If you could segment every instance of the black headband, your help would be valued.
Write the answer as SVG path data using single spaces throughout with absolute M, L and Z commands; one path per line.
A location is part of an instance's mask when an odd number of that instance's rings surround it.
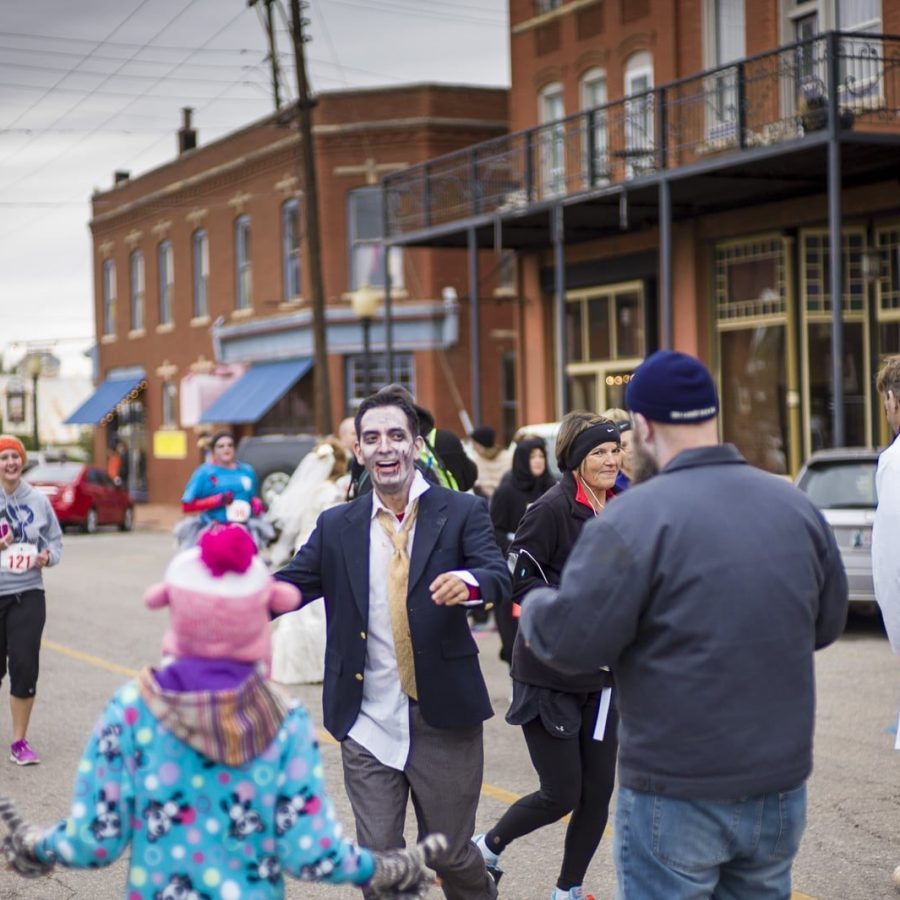
M 613 422 L 603 422 L 589 426 L 576 437 L 566 454 L 566 468 L 571 471 L 576 470 L 587 455 L 596 447 L 604 443 L 612 442 L 620 446 L 621 440 L 619 429 Z
M 235 441 L 234 436 L 232 432 L 227 430 L 222 430 L 215 433 L 212 437 L 209 445 L 210 449 L 214 449 L 218 441 L 224 438 L 230 438 L 234 443 Z
M 620 434 L 632 430 L 632 423 L 630 419 L 616 423 Z

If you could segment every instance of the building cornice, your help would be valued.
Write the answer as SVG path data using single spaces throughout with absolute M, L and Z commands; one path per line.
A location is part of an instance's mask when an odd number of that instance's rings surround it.
M 199 189 L 217 179 L 221 179 L 241 169 L 261 162 L 298 144 L 300 138 L 295 132 L 265 146 L 193 175 L 173 182 L 130 201 L 93 215 L 90 226 L 102 225 L 119 217 L 171 198 L 177 194 Z M 428 116 L 338 124 L 322 124 L 314 126 L 313 133 L 325 137 L 355 134 L 362 132 L 378 132 L 402 130 L 418 130 L 428 128 L 445 128 L 486 131 L 495 131 L 499 134 L 508 132 L 508 123 L 501 120 Z M 114 192 L 96 196 L 94 200 L 97 204 L 114 202 Z
M 512 26 L 510 33 L 514 36 L 531 31 L 553 21 L 560 19 L 572 13 L 588 7 L 599 5 L 604 0 L 572 0 L 572 2 L 566 3 L 557 8 L 538 15 Z

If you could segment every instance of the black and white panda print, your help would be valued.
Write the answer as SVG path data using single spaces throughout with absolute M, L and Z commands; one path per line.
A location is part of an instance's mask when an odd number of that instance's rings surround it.
M 112 762 L 116 758 L 121 757 L 120 740 L 120 736 L 122 732 L 122 726 L 119 724 L 112 724 L 104 727 L 101 731 L 98 740 L 98 751 L 108 762 Z
M 276 800 L 275 813 L 276 834 L 281 837 L 294 826 L 301 816 L 314 814 L 319 812 L 321 808 L 321 800 L 318 796 L 312 795 L 307 789 L 303 789 L 293 796 L 279 795 Z
M 209 894 L 200 891 L 194 888 L 191 878 L 185 874 L 174 874 L 163 888 L 154 894 L 154 900 L 212 900 Z
M 111 799 L 102 791 L 98 796 L 95 806 L 95 816 L 88 827 L 96 840 L 100 841 L 118 838 L 122 832 L 121 819 L 117 801 Z
M 249 799 L 242 801 L 236 793 L 232 793 L 230 801 L 221 800 L 221 807 L 227 814 L 229 818 L 229 835 L 238 838 L 246 838 L 253 834 L 264 831 L 263 821 L 259 813 L 251 807 Z
M 274 856 L 264 856 L 258 861 L 251 862 L 248 866 L 248 880 L 252 883 L 266 881 L 271 884 L 275 885 L 281 880 L 281 867 L 278 858 Z
M 183 796 L 182 792 L 178 791 L 165 801 L 152 800 L 147 803 L 142 812 L 142 817 L 147 821 L 147 835 L 150 842 L 155 842 L 170 832 L 174 824 L 181 824 L 185 813 L 189 811 L 189 806 L 181 802 Z

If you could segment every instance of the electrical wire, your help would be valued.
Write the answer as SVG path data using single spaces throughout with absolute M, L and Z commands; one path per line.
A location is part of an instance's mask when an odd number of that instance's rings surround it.
M 179 12 L 165 23 L 162 28 L 157 31 L 150 40 L 160 35 L 172 24 L 189 8 L 199 0 L 188 0 Z M 0 160 L 0 167 L 33 144 L 37 137 L 37 135 L 27 141 L 2 160 Z M 92 92 L 87 94 L 54 120 L 50 127 L 59 124 L 63 118 L 76 109 L 91 96 Z M 55 85 L 50 88 L 27 110 L 18 116 L 10 125 L 16 124 L 29 110 L 33 108 L 56 87 L 61 87 L 61 82 L 68 76 L 62 76 Z M 151 0 L 143 0 L 139 7 L 124 21 L 126 22 Z M 19 183 L 21 179 L 0 186 L 0 192 L 13 185 Z M 98 88 L 105 84 L 114 73 L 110 74 L 100 84 Z M 45 164 L 35 171 L 41 171 L 45 168 Z M 59 158 L 58 155 L 53 161 Z M 124 61 L 120 69 L 125 63 Z M 121 27 L 120 25 L 115 30 Z

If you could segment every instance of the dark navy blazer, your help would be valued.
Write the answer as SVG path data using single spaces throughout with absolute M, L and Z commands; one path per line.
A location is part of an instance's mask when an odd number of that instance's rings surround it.
M 438 575 L 455 570 L 469 570 L 478 581 L 482 597 L 487 604 L 508 601 L 511 591 L 510 574 L 496 544 L 485 501 L 477 497 L 432 485 L 420 498 L 411 556 L 407 605 L 414 655 L 419 708 L 426 722 L 437 728 L 474 727 L 493 714 L 478 660 L 478 649 L 469 629 L 465 606 L 437 606 L 431 599 L 429 585 Z M 275 577 L 301 588 L 304 604 L 323 595 L 326 607 L 327 633 L 323 695 L 324 725 L 336 739 L 343 740 L 357 719 L 362 701 L 368 624 L 370 531 L 373 495 L 367 494 L 349 503 L 323 511 L 309 540 Z

